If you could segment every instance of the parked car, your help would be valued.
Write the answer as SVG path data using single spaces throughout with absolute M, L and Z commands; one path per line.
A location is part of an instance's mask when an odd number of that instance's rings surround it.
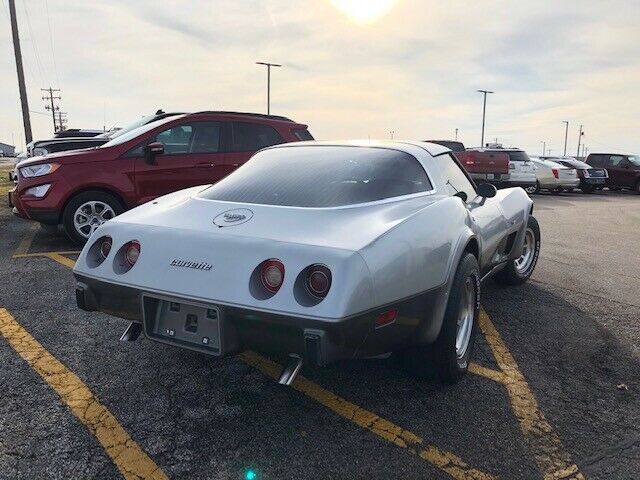
M 490 184 L 475 186 L 455 157 L 445 147 L 421 142 L 308 142 L 264 148 L 242 167 L 214 186 L 189 188 L 157 199 L 103 224 L 84 247 L 74 267 L 77 305 L 83 310 L 104 312 L 132 321 L 122 338 L 134 339 L 143 331 L 152 340 L 219 357 L 249 349 L 292 355 L 279 382 L 289 385 L 303 361 L 322 366 L 337 360 L 379 356 L 393 351 L 402 354 L 418 375 L 435 376 L 448 384 L 459 380 L 468 368 L 477 332 L 481 281 L 495 272 L 497 280 L 512 285 L 525 283 L 535 268 L 540 249 L 540 230 L 532 214 L 533 202 L 520 187 L 498 191 Z
M 59 131 L 54 134 L 54 138 L 67 138 L 71 137 L 76 138 L 87 138 L 94 137 L 103 133 L 103 130 L 81 129 L 67 129 Z
M 584 162 L 577 160 L 572 157 L 540 157 L 546 159 L 551 159 L 556 162 L 571 168 L 575 168 L 580 180 L 579 187 L 583 193 L 591 193 L 597 189 L 605 186 L 608 174 L 606 169 L 598 168 L 594 168 L 590 165 Z
M 575 168 L 566 166 L 547 159 L 533 157 L 531 159 L 534 165 L 537 182 L 535 187 L 530 187 L 525 190 L 529 193 L 537 193 L 543 190 L 555 192 L 560 192 L 565 190 L 570 191 L 578 187 L 580 183 L 580 179 Z
M 283 117 L 229 112 L 202 112 L 191 114 L 175 115 L 141 126 L 115 138 L 97 148 L 59 153 L 30 159 L 17 164 L 18 184 L 9 196 L 17 215 L 46 224 L 55 225 L 62 223 L 68 235 L 77 242 L 84 243 L 99 225 L 128 209 L 170 192 L 196 185 L 215 183 L 245 162 L 257 150 L 275 144 L 294 141 L 310 135 L 306 126 Z
M 608 173 L 608 177 L 606 181 L 606 186 L 613 190 L 622 189 L 631 189 L 640 195 L 640 156 L 636 155 L 622 154 L 594 153 L 588 155 L 585 162 L 593 167 L 605 168 Z
M 98 135 L 91 137 L 76 137 L 64 136 L 46 140 L 40 140 L 31 142 L 26 146 L 30 156 L 42 156 L 51 153 L 97 147 L 106 143 L 112 139 L 124 134 L 138 127 L 166 117 L 182 114 L 182 112 L 169 113 L 159 110 L 153 115 L 145 116 L 121 129 L 114 129 L 106 132 L 102 132 Z
M 491 183 L 499 187 L 510 181 L 509 164 L 509 156 L 505 153 L 485 152 L 473 150 L 467 150 L 462 142 L 443 140 L 426 140 L 429 142 L 444 146 L 450 149 L 476 183 Z
M 496 147 L 491 147 L 487 148 L 478 148 L 471 151 L 496 154 L 506 154 L 509 158 L 509 177 L 501 181 L 501 186 L 510 187 L 519 186 L 526 190 L 536 186 L 537 181 L 533 164 L 525 151 L 520 149 Z

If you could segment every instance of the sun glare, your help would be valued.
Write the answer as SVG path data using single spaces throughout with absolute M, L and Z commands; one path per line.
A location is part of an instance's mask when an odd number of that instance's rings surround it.
M 389 12 L 399 0 L 331 0 L 331 3 L 346 15 L 353 21 L 360 24 L 369 24 L 378 20 Z

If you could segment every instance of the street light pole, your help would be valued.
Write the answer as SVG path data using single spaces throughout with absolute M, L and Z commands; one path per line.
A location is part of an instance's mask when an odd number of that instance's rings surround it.
M 565 131 L 564 150 L 564 156 L 566 156 L 567 151 L 567 147 L 568 129 L 569 123 L 570 122 L 566 121 L 561 122 L 565 124 Z
M 580 151 L 581 141 L 582 137 L 584 134 L 582 130 L 583 129 L 583 125 L 580 125 L 579 130 L 579 136 L 577 153 L 577 157 L 580 157 Z
M 545 156 L 546 150 L 546 141 L 541 141 L 542 145 L 543 143 L 542 156 Z
M 457 142 L 458 138 L 458 133 L 459 129 L 457 128 L 455 128 L 455 139 Z
M 270 112 L 270 73 L 271 67 L 282 67 L 282 65 L 273 63 L 265 62 L 256 62 L 256 64 L 261 65 L 263 65 L 267 67 L 267 113 L 269 116 Z
M 483 106 L 482 125 L 481 144 L 481 148 L 484 147 L 484 140 L 485 126 L 486 104 L 487 94 L 491 94 L 495 92 L 492 91 L 484 90 L 477 90 L 477 92 L 482 93 L 483 93 Z

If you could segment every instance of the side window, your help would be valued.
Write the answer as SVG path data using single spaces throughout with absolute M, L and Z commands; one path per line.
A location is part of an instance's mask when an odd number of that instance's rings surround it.
M 301 141 L 310 141 L 315 139 L 307 129 L 294 129 L 296 130 L 292 130 L 293 133 L 296 138 Z
M 610 155 L 609 158 L 608 165 L 613 167 L 624 166 L 625 162 L 625 158 L 623 156 L 617 155 Z
M 190 125 L 178 125 L 161 132 L 155 137 L 154 141 L 161 142 L 165 148 L 165 154 L 181 154 L 188 153 L 192 135 L 193 133 L 193 127 Z
M 474 186 L 453 156 L 452 154 L 448 153 L 437 157 L 443 162 L 443 174 L 446 184 L 445 186 L 451 195 L 462 191 L 466 193 L 468 202 L 474 199 L 477 195 Z
M 608 164 L 607 159 L 605 156 L 601 155 L 593 155 L 590 162 L 591 165 L 597 167 L 606 167 Z
M 241 122 L 233 122 L 231 125 L 231 139 L 229 151 L 233 152 L 256 151 L 272 145 L 283 143 L 284 141 L 278 132 L 271 126 L 262 124 Z
M 221 126 L 220 122 L 199 122 L 193 124 L 193 135 L 191 141 L 191 145 L 189 149 L 189 153 L 215 153 L 219 152 L 220 144 L 220 132 Z

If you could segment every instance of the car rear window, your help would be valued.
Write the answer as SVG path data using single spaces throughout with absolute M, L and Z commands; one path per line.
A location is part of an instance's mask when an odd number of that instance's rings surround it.
M 307 129 L 296 129 L 292 131 L 294 136 L 299 140 L 302 141 L 310 141 L 315 139 Z
M 433 143 L 443 146 L 450 149 L 453 152 L 464 152 L 465 150 L 464 144 L 460 142 L 455 141 L 439 140 L 426 140 L 426 142 Z
M 363 203 L 432 190 L 432 186 L 425 171 L 416 158 L 404 152 L 382 148 L 347 146 L 302 146 L 268 149 L 257 153 L 248 162 L 226 178 L 201 193 L 201 197 L 213 200 L 270 205 L 323 208 Z

